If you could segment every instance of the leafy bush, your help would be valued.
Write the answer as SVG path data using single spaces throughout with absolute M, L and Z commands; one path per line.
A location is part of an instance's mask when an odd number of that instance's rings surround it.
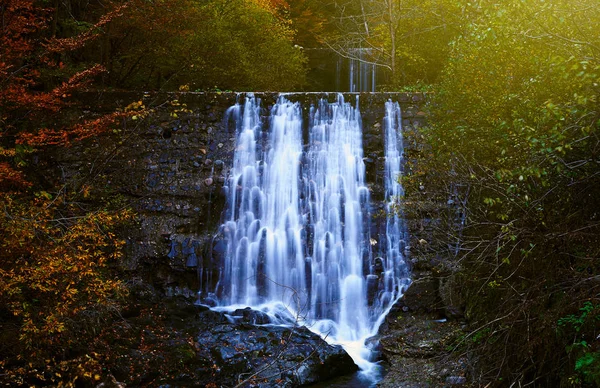
M 596 27 L 600 18 L 600 6 L 589 0 L 547 2 L 508 1 L 503 3 L 473 2 L 464 5 L 470 9 L 463 34 L 453 42 L 449 61 L 434 99 L 432 126 L 423 132 L 432 149 L 421 165 L 425 187 L 446 189 L 445 196 L 460 196 L 460 203 L 465 203 L 466 223 L 456 223 L 452 236 L 462 236 L 462 245 L 455 259 L 465 275 L 464 293 L 467 301 L 467 316 L 475 327 L 489 327 L 500 347 L 483 340 L 471 346 L 477 350 L 482 383 L 498 380 L 556 386 L 576 369 L 582 371 L 595 365 L 595 350 L 579 354 L 579 363 L 569 364 L 563 341 L 556 333 L 556 324 L 560 317 L 568 317 L 573 304 L 586 299 L 596 306 L 600 298 L 598 277 L 600 190 L 598 150 L 600 146 L 600 113 L 597 102 L 600 94 L 600 34 Z

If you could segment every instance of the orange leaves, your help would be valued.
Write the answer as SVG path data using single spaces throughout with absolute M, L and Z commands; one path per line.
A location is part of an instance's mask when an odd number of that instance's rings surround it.
M 104 67 L 98 64 L 97 64 L 92 67 L 83 71 L 79 72 L 72 76 L 69 80 L 53 90 L 51 94 L 58 98 L 65 98 L 69 94 L 76 90 L 80 89 L 86 85 L 90 80 L 91 78 L 96 76 L 106 71 Z
M 60 367 L 66 348 L 76 352 L 88 346 L 100 324 L 111 317 L 126 293 L 124 285 L 115 277 L 114 266 L 122 256 L 124 243 L 115 231 L 132 218 L 130 211 L 97 210 L 102 206 L 89 197 L 95 188 L 83 185 L 82 190 L 53 187 L 51 177 L 30 182 L 28 178 L 44 174 L 35 170 L 37 157 L 47 151 L 48 146 L 65 146 L 103 133 L 119 120 L 142 112 L 115 112 L 85 120 L 62 110 L 75 105 L 71 95 L 84 90 L 92 79 L 106 70 L 98 64 L 82 71 L 69 71 L 67 51 L 80 48 L 101 34 L 108 23 L 121 15 L 129 3 L 119 6 L 104 16 L 86 32 L 71 38 L 44 40 L 51 32 L 45 28 L 50 25 L 49 11 L 41 7 L 42 2 L 31 0 L 0 0 L 0 141 L 0 305 L 3 311 L 0 327 L 0 341 L 3 345 L 0 366 L 9 365 L 10 372 L 0 375 L 0 382 L 7 376 L 12 381 L 25 381 L 29 379 L 43 385 L 67 381 L 76 374 L 74 365 Z M 94 378 L 100 369 L 79 359 L 80 365 L 87 364 L 75 378 Z M 57 374 L 49 374 L 48 364 L 53 364 Z M 22 368 L 18 360 L 27 360 L 29 365 Z
M 286 0 L 252 0 L 250 1 L 256 4 L 260 7 L 274 14 L 280 12 L 289 8 L 289 6 Z
M 123 285 L 109 275 L 109 263 L 121 258 L 123 243 L 113 230 L 132 218 L 132 213 L 128 211 L 109 212 L 101 211 L 67 217 L 63 216 L 65 198 L 58 196 L 52 199 L 42 196 L 31 199 L 20 199 L 5 192 L 0 197 L 4 210 L 0 215 L 0 302 L 18 321 L 20 344 L 29 349 L 36 349 L 42 354 L 70 346 L 80 340 L 77 327 L 85 322 L 87 314 L 100 318 L 110 309 L 116 308 L 116 297 L 125 293 Z
M 130 6 L 130 2 L 117 6 L 110 12 L 102 16 L 99 21 L 86 31 L 74 37 L 58 39 L 53 39 L 47 42 L 44 46 L 50 53 L 61 53 L 67 51 L 72 51 L 83 47 L 96 38 L 101 35 L 104 27 L 109 23 L 115 19 L 122 16 L 125 10 Z
M 117 120 L 130 116 L 132 114 L 119 112 L 114 112 L 93 120 L 88 120 L 77 124 L 69 128 L 54 129 L 44 128 L 35 133 L 21 133 L 17 140 L 17 144 L 26 144 L 30 146 L 47 146 L 51 145 L 66 146 L 70 146 L 73 141 L 79 141 L 96 136 L 107 131 Z
M 47 87 L 47 80 L 41 77 L 46 72 L 61 69 L 60 76 L 65 77 L 66 70 L 63 62 L 57 60 L 56 54 L 82 48 L 97 36 L 101 35 L 103 29 L 113 20 L 121 16 L 128 7 L 130 2 L 117 6 L 103 16 L 88 30 L 76 36 L 62 39 L 56 38 L 45 39 L 45 31 L 49 25 L 48 10 L 41 7 L 38 2 L 31 0 L 0 0 L 0 9 L 2 9 L 2 22 L 0 26 L 0 104 L 3 108 L 3 114 L 0 118 L 1 137 L 27 131 L 38 122 L 57 121 L 52 119 L 67 103 L 66 98 L 76 91 L 81 90 L 96 76 L 106 71 L 102 66 L 96 65 L 82 71 L 77 72 L 53 90 L 39 90 Z M 50 130 L 48 136 L 51 144 L 60 144 L 65 142 L 65 135 L 57 135 L 62 129 Z M 89 128 L 80 127 L 75 130 L 88 132 Z M 43 144 L 43 136 L 34 143 Z
M 0 58 L 4 61 L 10 62 L 12 58 L 23 55 L 33 49 L 34 43 L 28 36 L 39 31 L 44 28 L 46 24 L 44 18 L 47 10 L 34 5 L 34 0 L 0 0 L 0 7 L 2 10 L 2 23 L 0 26 Z
M 0 191 L 21 190 L 29 188 L 32 184 L 26 180 L 22 172 L 15 170 L 11 167 L 9 163 L 4 162 L 0 162 Z

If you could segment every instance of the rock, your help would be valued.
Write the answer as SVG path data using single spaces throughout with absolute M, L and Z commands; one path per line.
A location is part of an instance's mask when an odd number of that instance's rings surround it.
M 462 376 L 450 376 L 446 378 L 446 383 L 452 385 L 462 385 L 466 383 L 466 378 Z
M 370 357 L 370 361 L 374 362 L 382 359 L 382 355 L 383 347 L 380 342 L 378 336 L 372 336 L 374 337 L 370 337 L 365 340 L 365 347 L 370 350 L 371 353 Z
M 215 239 L 215 241 L 213 241 L 213 244 L 211 252 L 211 258 L 213 262 L 218 262 L 224 258 L 226 254 L 227 250 L 227 241 L 224 239 Z
M 461 307 L 453 306 L 445 306 L 444 310 L 444 314 L 447 318 L 454 319 L 460 319 L 464 318 L 464 313 L 462 308 Z
M 404 294 L 401 300 L 398 302 L 397 307 L 401 308 L 405 306 L 409 307 L 409 311 L 418 311 L 428 313 L 433 312 L 437 312 L 442 305 L 438 292 L 437 280 L 433 278 L 429 272 L 424 272 L 418 273 L 416 270 L 413 276 L 415 277 L 419 276 L 419 278 L 413 282 Z
M 127 384 L 120 382 L 118 382 L 112 374 L 109 374 L 104 380 L 104 381 L 97 385 L 96 388 L 125 388 Z
M 374 302 L 377 295 L 379 281 L 379 277 L 376 275 L 367 275 L 367 299 L 369 306 L 373 305 Z
M 430 268 L 426 270 L 414 270 L 413 275 L 414 281 L 386 318 L 379 332 L 383 359 L 389 362 L 388 374 L 377 384 L 380 388 L 403 387 L 418 387 L 451 386 L 465 384 L 467 371 L 463 360 L 448 351 L 448 345 L 464 334 L 460 321 L 444 319 L 444 307 L 439 294 L 439 280 Z
M 245 323 L 222 322 L 225 314 L 208 311 L 199 313 L 206 327 L 198 335 L 197 344 L 203 357 L 209 357 L 217 367 L 214 371 L 214 380 L 221 385 L 235 385 L 239 383 L 239 378 L 247 378 L 257 373 L 253 380 L 260 383 L 261 387 L 299 386 L 325 380 L 337 376 L 354 372 L 357 368 L 347 353 L 339 346 L 331 346 L 320 337 L 304 327 L 256 326 Z M 244 317 L 261 317 L 263 313 L 248 308 L 234 311 L 233 315 L 240 314 Z
M 207 186 L 211 186 L 213 184 L 213 180 L 212 178 L 208 178 L 204 180 L 204 184 Z
M 200 300 L 200 306 L 204 305 L 205 306 L 211 307 L 215 307 L 219 304 L 218 303 L 216 299 L 213 295 L 209 295 L 205 297 L 202 297 Z
M 252 324 L 254 325 L 271 323 L 269 316 L 261 311 L 253 310 L 249 307 L 245 309 L 238 309 L 234 311 L 231 315 L 235 317 L 242 317 L 241 322 Z
M 194 251 L 187 257 L 186 262 L 186 267 L 197 267 L 198 265 L 198 259 Z

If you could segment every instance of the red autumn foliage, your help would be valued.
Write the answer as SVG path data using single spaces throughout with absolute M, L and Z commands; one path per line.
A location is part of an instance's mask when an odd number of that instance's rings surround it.
M 44 46 L 47 51 L 51 53 L 56 53 L 75 50 L 81 48 L 99 36 L 102 28 L 109 24 L 115 18 L 123 16 L 124 11 L 129 7 L 130 2 L 116 6 L 113 10 L 100 17 L 100 20 L 85 32 L 75 37 L 53 39 L 48 41 Z
M 23 173 L 12 168 L 9 163 L 5 162 L 0 162 L 0 191 L 16 190 L 20 190 L 25 189 L 31 187 L 31 183 L 25 180 Z
M 72 93 L 84 90 L 92 79 L 106 70 L 99 64 L 73 74 L 58 86 L 46 91 L 40 79 L 41 71 L 62 68 L 62 63 L 56 60 L 58 54 L 81 48 L 100 35 L 101 29 L 114 19 L 122 15 L 129 2 L 116 6 L 89 29 L 76 36 L 67 38 L 57 38 L 48 36 L 49 18 L 50 10 L 41 6 L 33 0 L 0 0 L 0 11 L 3 22 L 0 26 L 0 104 L 3 108 L 0 117 L 0 139 L 5 147 L 11 147 L 15 142 L 37 146 L 54 145 L 69 146 L 73 140 L 81 140 L 104 132 L 114 120 L 122 115 L 111 114 L 101 118 L 69 125 L 59 115 L 61 108 L 73 104 L 69 99 Z M 47 124 L 38 129 L 39 123 L 54 123 L 55 128 L 49 128 Z
M 36 133 L 23 133 L 16 139 L 17 144 L 25 144 L 31 146 L 46 146 L 50 145 L 69 146 L 75 141 L 80 141 L 95 136 L 104 131 L 112 125 L 120 118 L 130 117 L 130 113 L 118 112 L 114 112 L 93 120 L 88 120 L 73 126 L 67 131 L 60 129 L 43 128 Z
M 26 0 L 0 0 L 0 209 L 0 357 L 0 384 L 12 386 L 51 385 L 55 386 L 96 385 L 102 371 L 99 361 L 87 355 L 88 346 L 96 336 L 96 325 L 110 321 L 126 296 L 126 287 L 118 278 L 113 267 L 122 257 L 124 242 L 115 231 L 134 217 L 130 211 L 89 201 L 89 186 L 78 190 L 71 181 L 70 188 L 54 186 L 55 181 L 40 176 L 46 171 L 35 171 L 34 162 L 42 158 L 49 147 L 63 147 L 106 131 L 116 121 L 130 113 L 115 112 L 84 120 L 65 109 L 77 107 L 77 100 L 71 96 L 85 90 L 91 81 L 106 70 L 100 65 L 92 65 L 83 70 L 71 71 L 61 61 L 68 51 L 82 48 L 102 33 L 101 28 L 120 15 L 126 4 L 115 7 L 89 29 L 73 37 L 57 39 L 52 32 L 52 10 L 44 7 L 42 1 Z M 48 72 L 53 74 L 53 86 L 49 86 L 44 77 Z

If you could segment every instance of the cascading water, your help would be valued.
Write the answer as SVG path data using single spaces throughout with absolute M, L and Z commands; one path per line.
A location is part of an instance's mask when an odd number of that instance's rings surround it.
M 408 231 L 401 215 L 401 211 L 398 207 L 404 195 L 404 190 L 400 180 L 404 155 L 401 120 L 401 110 L 398 103 L 388 101 L 385 106 L 386 110 L 385 123 L 385 196 L 387 216 L 385 234 L 380 240 L 385 240 L 385 258 L 381 264 L 383 268 L 382 274 L 383 286 L 381 301 L 387 310 L 399 299 L 396 289 L 403 289 L 410 285 L 410 275 L 405 260 L 405 250 L 407 249 Z
M 377 84 L 377 65 L 373 62 L 372 55 L 372 49 L 364 48 L 356 48 L 347 50 L 347 56 L 339 56 L 336 63 L 336 83 L 335 81 L 336 90 L 341 91 L 346 90 L 350 92 L 375 92 Z
M 344 101 L 340 94 L 335 104 L 322 100 L 311 108 L 307 146 L 303 138 L 301 106 L 281 96 L 271 112 L 269 130 L 265 132 L 260 119 L 260 101 L 249 93 L 243 108 L 236 104 L 229 112 L 236 120 L 237 144 L 228 185 L 228 203 L 221 232 L 226 241 L 227 249 L 217 290 L 219 305 L 225 309 L 249 306 L 272 315 L 276 323 L 301 323 L 324 336 L 328 342 L 342 344 L 364 372 L 374 373 L 374 364 L 369 361 L 365 340 L 375 334 L 384 318 L 409 282 L 403 254 L 407 235 L 401 219 L 393 206 L 395 198 L 403 195 L 397 176 L 401 171 L 402 143 L 397 133 L 400 124 L 398 104 L 386 103 L 386 197 L 388 216 L 385 236 L 379 238 L 387 243 L 383 258 L 373 259 L 370 231 L 370 194 L 366 184 L 363 158 L 361 118 L 359 109 Z
M 219 284 L 219 297 L 221 304 L 241 304 L 252 306 L 275 300 L 290 303 L 291 290 L 301 292 L 306 289 L 305 266 L 301 239 L 302 223 L 299 203 L 300 199 L 299 174 L 302 151 L 302 124 L 299 104 L 292 104 L 282 99 L 272 112 L 271 132 L 263 150 L 263 134 L 260 122 L 258 101 L 249 96 L 242 117 L 242 125 L 238 132 L 234 164 L 228 186 L 229 206 L 223 230 L 227 243 L 226 263 Z

